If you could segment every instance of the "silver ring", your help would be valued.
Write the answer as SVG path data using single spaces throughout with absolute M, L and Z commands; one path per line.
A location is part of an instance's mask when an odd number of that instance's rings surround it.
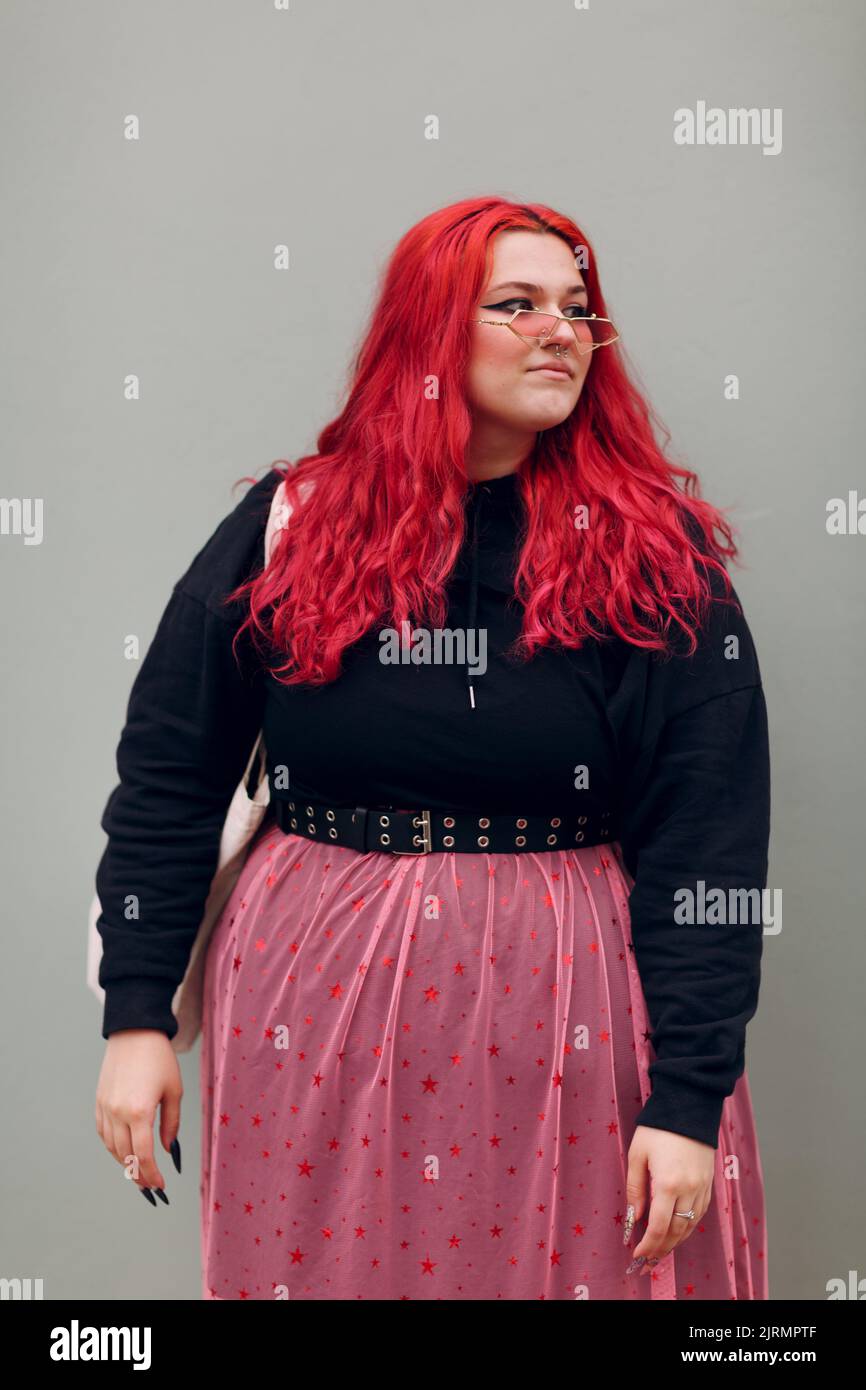
M 683 1217 L 690 1220 L 695 1220 L 696 1218 L 695 1212 L 692 1209 L 687 1212 L 679 1212 L 675 1211 L 673 1214 L 675 1216 Z

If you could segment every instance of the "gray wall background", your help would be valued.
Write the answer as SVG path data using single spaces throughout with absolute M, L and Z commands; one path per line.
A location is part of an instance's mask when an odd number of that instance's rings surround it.
M 771 1297 L 825 1299 L 828 1279 L 866 1273 L 863 1206 L 863 640 L 865 536 L 826 534 L 826 501 L 865 486 L 863 460 L 864 12 L 859 0 L 820 5 L 800 0 L 593 0 L 584 13 L 569 0 L 412 3 L 408 0 L 293 0 L 287 13 L 247 1 L 33 4 L 6 0 L 0 12 L 3 186 L 3 496 L 44 498 L 43 543 L 0 535 L 3 634 L 2 1109 L 2 1276 L 44 1277 L 45 1297 L 198 1299 L 198 1052 L 184 1057 L 183 1176 L 162 1158 L 172 1205 L 154 1212 L 133 1192 L 95 1134 L 92 1099 L 103 1052 L 99 1007 L 84 985 L 85 918 L 104 837 L 97 822 L 115 778 L 114 753 L 136 664 L 123 659 L 123 635 L 137 632 L 144 652 L 175 580 L 241 493 L 234 479 L 307 452 L 336 407 L 379 270 L 400 234 L 430 209 L 479 192 L 547 202 L 572 214 L 595 242 L 608 303 L 643 385 L 712 502 L 735 510 L 745 565 L 732 571 L 758 646 L 770 714 L 774 802 L 769 886 L 783 889 L 784 929 L 765 939 L 763 992 L 746 1051 L 768 1195 Z M 782 149 L 674 145 L 673 112 L 697 104 L 783 109 Z M 141 401 L 123 400 L 126 373 L 141 374 Z M 273 246 L 290 245 L 291 271 L 273 270 Z M 141 140 L 122 138 L 127 114 L 140 116 Z M 726 374 L 740 375 L 741 399 L 724 400 Z M 442 122 L 439 141 L 423 138 L 430 112 Z

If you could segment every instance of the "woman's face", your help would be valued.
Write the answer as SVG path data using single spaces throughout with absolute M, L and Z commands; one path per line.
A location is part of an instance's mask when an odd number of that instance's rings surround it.
M 593 352 L 581 355 L 571 326 L 560 321 L 544 347 L 520 339 L 508 328 L 477 323 L 472 325 L 472 347 L 467 376 L 467 393 L 475 424 L 510 428 L 521 434 L 548 429 L 564 421 L 575 408 L 592 362 Z M 557 235 L 520 230 L 504 231 L 495 238 L 492 270 L 472 317 L 505 323 L 514 310 L 532 308 L 574 318 L 589 303 L 584 281 L 568 245 Z

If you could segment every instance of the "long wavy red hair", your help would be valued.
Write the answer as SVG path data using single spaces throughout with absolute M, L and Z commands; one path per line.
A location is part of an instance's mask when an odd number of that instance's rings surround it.
M 249 598 L 248 614 L 234 641 L 247 629 L 257 649 L 287 660 L 270 668 L 283 684 L 331 682 L 340 674 L 342 653 L 375 625 L 446 625 L 445 585 L 463 545 L 467 449 L 473 424 L 463 385 L 471 348 L 471 319 L 491 268 L 494 236 L 509 229 L 531 230 L 561 236 L 570 248 L 587 247 L 587 263 L 580 262 L 591 312 L 608 318 L 594 251 L 584 231 L 569 218 L 541 204 L 519 204 L 493 196 L 466 199 L 428 214 L 402 237 L 389 259 L 371 321 L 351 368 L 348 398 L 340 414 L 319 433 L 316 453 L 301 458 L 285 474 L 292 517 L 274 549 L 270 567 L 235 589 L 226 602 Z M 737 556 L 730 523 L 700 495 L 697 474 L 666 459 L 652 431 L 655 423 L 667 447 L 670 434 L 630 380 L 620 342 L 598 350 L 574 411 L 558 426 L 539 433 L 535 450 L 519 471 L 524 514 L 515 591 L 524 609 L 522 630 L 513 654 L 526 659 L 550 643 L 579 648 L 586 639 L 616 635 L 631 644 L 672 654 L 675 637 L 691 653 L 720 576 L 725 592 L 731 587 L 721 556 Z M 591 526 L 578 530 L 570 520 L 581 503 L 587 507 Z M 424 390 L 431 376 L 439 382 L 435 399 Z

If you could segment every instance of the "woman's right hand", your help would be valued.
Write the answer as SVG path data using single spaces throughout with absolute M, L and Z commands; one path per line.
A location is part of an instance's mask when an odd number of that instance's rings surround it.
M 161 1106 L 160 1139 L 165 1151 L 169 1150 L 178 1133 L 183 1086 L 177 1056 L 166 1033 L 152 1029 L 128 1029 L 113 1033 L 109 1036 L 97 1087 L 95 1112 L 97 1132 L 111 1155 L 131 1173 L 131 1179 L 141 1188 L 164 1190 L 165 1181 L 154 1157 L 153 1132 L 157 1106 Z

